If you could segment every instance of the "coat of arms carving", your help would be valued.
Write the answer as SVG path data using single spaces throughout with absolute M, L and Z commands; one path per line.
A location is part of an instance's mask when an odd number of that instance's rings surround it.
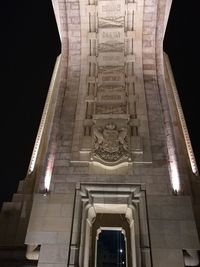
M 93 155 L 98 159 L 106 163 L 116 163 L 122 160 L 123 159 L 127 159 L 128 157 L 128 136 L 127 138 L 128 131 L 127 127 L 117 128 L 117 126 L 113 123 L 109 123 L 102 127 L 93 126 L 94 146 L 94 151 Z

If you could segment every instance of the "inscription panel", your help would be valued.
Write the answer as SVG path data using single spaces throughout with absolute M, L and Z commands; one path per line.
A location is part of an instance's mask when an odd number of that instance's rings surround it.
M 109 43 L 107 42 L 116 43 L 124 43 L 124 29 L 122 28 L 114 28 L 110 29 L 106 28 L 107 29 L 99 29 L 99 43 Z
M 100 92 L 97 97 L 97 101 L 101 103 L 101 102 L 108 103 L 121 103 L 125 102 L 125 94 L 121 92 Z
M 99 73 L 104 74 L 121 74 L 123 73 L 124 75 L 124 67 L 120 66 L 106 66 L 104 67 L 99 67 Z
M 124 2 L 122 1 L 116 0 L 112 0 L 114 1 L 99 1 L 98 4 L 98 11 L 99 17 L 117 17 L 124 16 L 125 12 L 124 7 Z
M 124 74 L 122 73 L 118 73 L 114 74 L 99 74 L 98 79 L 99 84 L 123 84 L 124 82 Z
M 105 43 L 99 43 L 98 48 L 99 48 L 99 52 L 123 52 L 124 50 L 124 43 L 116 43 L 112 42 L 109 42 Z
M 98 60 L 99 66 L 123 66 L 124 64 L 124 53 L 113 52 L 111 53 L 100 53 L 98 57 Z
M 122 104 L 116 103 L 118 104 L 108 104 L 110 105 L 104 104 L 97 104 L 96 107 L 95 113 L 98 114 L 106 114 L 110 115 L 115 114 L 126 114 L 127 112 L 127 108 L 126 104 Z

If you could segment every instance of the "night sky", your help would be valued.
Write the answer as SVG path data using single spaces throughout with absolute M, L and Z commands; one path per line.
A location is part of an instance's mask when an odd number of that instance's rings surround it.
M 0 177 L 1 181 L 0 192 L 0 202 L 10 200 L 14 192 L 16 192 L 19 180 L 24 179 L 27 171 L 39 125 L 56 58 L 60 52 L 60 43 L 53 11 L 50 0 L 34 1 L 14 1 L 2 1 L 0 10 L 1 26 L 1 103 L 0 107 L 1 123 L 1 158 Z M 195 0 L 186 1 L 174 0 L 171 11 L 164 43 L 164 49 L 169 56 L 189 131 L 197 162 L 200 168 L 200 143 L 198 139 L 200 135 L 199 122 L 199 117 L 200 113 L 199 108 L 200 104 L 198 95 L 199 85 L 199 41 L 197 40 L 199 31 L 199 1 Z

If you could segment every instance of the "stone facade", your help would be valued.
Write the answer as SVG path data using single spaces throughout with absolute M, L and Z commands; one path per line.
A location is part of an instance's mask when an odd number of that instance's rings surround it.
M 188 134 L 167 56 L 162 52 L 162 44 L 171 4 L 170 0 L 138 0 L 134 1 L 106 0 L 66 0 L 52 0 L 62 45 L 62 52 L 56 64 L 33 154 L 26 179 L 20 183 L 18 191 L 13 197 L 12 203 L 4 203 L 1 215 L 1 245 L 9 248 L 27 245 L 26 257 L 38 267 L 90 266 L 95 263 L 94 245 L 90 238 L 101 213 L 105 218 L 101 226 L 122 227 L 119 219 L 109 224 L 108 217 L 118 218 L 120 213 L 130 227 L 128 239 L 130 249 L 129 266 L 138 267 L 199 266 L 199 208 L 200 182 Z

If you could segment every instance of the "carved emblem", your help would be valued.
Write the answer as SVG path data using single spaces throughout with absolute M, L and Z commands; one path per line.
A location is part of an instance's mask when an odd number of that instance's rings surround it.
M 117 16 L 119 17 L 114 16 L 112 17 L 99 17 L 99 27 L 105 28 L 107 27 L 111 28 L 112 27 L 124 27 L 124 17 L 122 16 Z
M 123 158 L 127 158 L 128 156 L 128 148 L 127 131 L 127 127 L 123 127 L 117 130 L 117 126 L 113 123 L 109 123 L 104 127 L 105 128 L 93 126 L 94 146 L 94 156 L 106 162 L 110 163 L 114 163 L 118 161 Z

